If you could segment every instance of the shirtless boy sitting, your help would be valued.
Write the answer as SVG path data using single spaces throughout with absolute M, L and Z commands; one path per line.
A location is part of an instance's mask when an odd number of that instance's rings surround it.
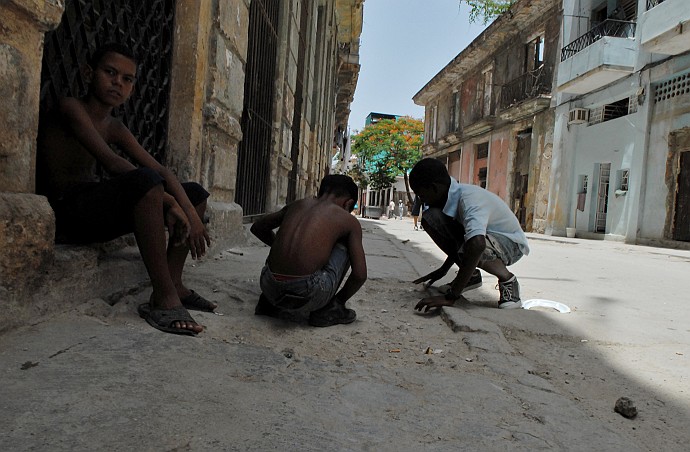
M 56 214 L 56 241 L 64 243 L 104 242 L 133 231 L 151 281 L 153 290 L 149 302 L 139 307 L 139 313 L 154 327 L 169 333 L 196 335 L 204 329 L 192 319 L 185 308 L 210 311 L 218 307 L 184 286 L 181 280 L 184 262 L 190 250 L 194 259 L 204 256 L 210 239 L 202 221 L 209 193 L 196 183 L 181 184 L 171 170 L 161 165 L 144 149 L 121 121 L 112 116 L 112 110 L 125 103 L 131 94 L 135 83 L 137 64 L 131 50 L 119 44 L 108 44 L 96 52 L 86 70 L 86 76 L 90 81 L 88 93 L 84 98 L 62 98 L 56 109 L 41 120 L 38 144 L 38 192 L 47 197 Z M 114 152 L 110 145 L 115 145 L 135 162 L 139 168 Z M 97 163 L 111 177 L 103 180 L 97 176 Z M 166 247 L 166 225 L 171 239 Z
M 309 315 L 309 325 L 320 327 L 351 323 L 357 318 L 354 310 L 345 308 L 346 301 L 354 295 L 367 279 L 366 261 L 362 243 L 362 231 L 358 220 L 351 214 L 358 196 L 357 186 L 350 177 L 343 175 L 328 175 L 322 181 L 317 198 L 303 199 L 290 204 L 277 212 L 266 215 L 253 224 L 250 231 L 271 248 L 260 278 L 261 295 L 255 311 L 256 315 L 266 315 L 282 318 L 292 318 Z M 351 264 L 351 272 L 342 288 L 337 290 Z

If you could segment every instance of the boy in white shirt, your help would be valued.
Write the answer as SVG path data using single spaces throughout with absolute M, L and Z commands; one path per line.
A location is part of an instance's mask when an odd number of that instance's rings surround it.
M 441 268 L 415 281 L 419 283 L 426 281 L 430 284 L 444 276 L 455 262 L 459 268 L 458 274 L 445 295 L 423 298 L 414 308 L 426 312 L 431 308 L 453 305 L 463 291 L 471 287 L 476 287 L 477 267 L 497 277 L 500 294 L 498 307 L 503 309 L 518 308 L 522 306 L 517 278 L 506 268 L 530 252 L 526 237 L 516 217 L 503 200 L 494 194 L 478 186 L 458 183 L 450 177 L 444 164 L 436 159 L 426 158 L 417 163 L 411 171 L 409 179 L 412 190 L 430 207 L 424 214 L 423 221 L 424 229 L 448 257 Z

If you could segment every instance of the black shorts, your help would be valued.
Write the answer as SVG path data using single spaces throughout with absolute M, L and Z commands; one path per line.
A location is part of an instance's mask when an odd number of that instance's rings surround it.
M 164 184 L 164 179 L 154 170 L 147 168 L 140 168 L 105 181 L 80 184 L 72 188 L 59 199 L 50 201 L 56 217 L 56 243 L 82 243 L 105 242 L 129 233 L 133 232 L 133 208 L 142 197 L 158 184 Z M 193 182 L 181 184 L 192 204 L 197 206 L 205 201 L 210 195 L 201 185 Z
M 411 212 L 412 216 L 419 216 L 422 204 L 421 199 L 420 201 L 419 197 L 415 197 L 414 203 Z

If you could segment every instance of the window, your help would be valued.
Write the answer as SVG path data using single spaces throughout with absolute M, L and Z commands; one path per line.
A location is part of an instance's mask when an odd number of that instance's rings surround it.
M 486 188 L 487 184 L 486 182 L 487 180 L 487 167 L 485 166 L 478 169 L 478 180 L 479 184 L 482 188 Z
M 438 111 L 438 107 L 436 104 L 432 109 L 432 114 L 431 137 L 431 141 L 435 143 L 437 138 Z
M 622 117 L 634 112 L 637 110 L 636 105 L 636 96 L 630 96 L 635 98 L 632 103 L 630 97 L 627 97 L 618 101 L 596 108 L 590 109 L 589 121 L 588 125 L 592 125 L 608 121 Z
M 618 182 L 619 190 L 624 191 L 628 191 L 629 187 L 629 169 L 623 169 L 618 172 Z
M 493 71 L 493 67 L 490 66 L 482 72 L 480 76 L 478 76 L 476 80 L 475 97 L 475 104 L 474 119 L 476 120 L 492 114 L 492 93 Z
M 587 193 L 588 189 L 588 175 L 580 175 L 579 179 L 580 179 L 579 187 L 580 189 L 579 193 Z
M 544 34 L 542 33 L 529 42 L 526 46 L 525 61 L 525 72 L 530 72 L 539 68 L 544 62 Z
M 482 143 L 477 145 L 476 150 L 476 159 L 484 159 L 488 158 L 488 142 L 484 143 Z
M 483 71 L 483 108 L 482 110 L 483 116 L 487 116 L 491 115 L 491 107 L 492 89 L 493 69 L 491 68 Z
M 459 93 L 456 91 L 454 91 L 452 97 L 450 109 L 450 124 L 449 131 L 454 132 L 458 130 L 459 126 Z
M 475 150 L 475 177 L 474 184 L 482 187 L 483 188 L 487 188 L 487 168 L 488 164 L 487 163 L 489 147 L 489 143 L 485 142 L 476 145 Z
M 475 104 L 476 108 L 475 113 L 475 118 L 477 119 L 481 117 L 481 112 L 483 112 L 483 105 L 485 85 L 484 81 L 483 76 L 477 80 L 475 94 Z

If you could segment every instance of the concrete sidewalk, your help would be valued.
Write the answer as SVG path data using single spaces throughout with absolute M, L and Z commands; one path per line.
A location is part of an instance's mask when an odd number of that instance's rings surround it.
M 531 255 L 513 267 L 521 283 L 523 299 L 540 298 L 563 302 L 573 310 L 568 315 L 550 311 L 496 310 L 495 278 L 485 274 L 482 288 L 466 293 L 468 300 L 437 315 L 418 315 L 412 308 L 427 292 L 410 281 L 438 267 L 444 258 L 422 231 L 413 231 L 411 219 L 399 220 L 362 220 L 370 280 L 348 304 L 359 313 L 355 324 L 319 329 L 252 315 L 259 292 L 257 276 L 269 249 L 255 241 L 188 266 L 188 286 L 219 302 L 221 315 L 192 313 L 207 329 L 197 339 L 160 333 L 137 316 L 135 307 L 148 299 L 149 287 L 124 292 L 117 302 L 95 299 L 50 317 L 37 318 L 33 325 L 0 335 L 0 430 L 5 450 L 406 450 L 682 450 L 690 439 L 686 427 L 690 417 L 690 388 L 686 376 L 690 351 L 689 313 L 683 309 L 690 286 L 686 277 L 690 253 L 576 239 L 533 238 Z M 633 398 L 641 414 L 631 421 L 613 412 L 613 404 L 620 395 Z

